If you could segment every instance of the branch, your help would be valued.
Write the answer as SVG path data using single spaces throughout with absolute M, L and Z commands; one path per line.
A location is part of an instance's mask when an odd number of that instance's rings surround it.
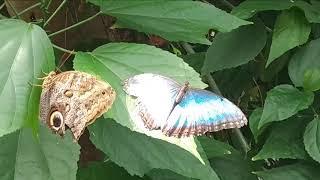
M 10 1 L 6 1 L 10 7 L 13 11 L 15 15 L 16 18 L 17 16 L 20 20 L 20 17 L 18 13 L 14 7 L 12 5 Z
M 23 10 L 16 15 L 11 18 L 16 18 L 16 17 L 21 15 L 27 12 L 32 9 L 37 7 L 41 5 L 41 2 L 37 3 Z
M 48 19 L 44 24 L 43 27 L 45 27 L 51 20 L 58 12 L 63 6 L 67 1 L 68 0 L 63 0 L 63 1 L 55 11 Z
M 52 44 L 53 47 L 63 52 L 67 52 L 66 53 L 75 55 L 76 53 L 77 52 L 71 51 L 61 47 L 54 44 Z
M 48 37 L 52 37 L 53 36 L 64 32 L 68 30 L 72 29 L 81 25 L 93 19 L 102 13 L 101 11 L 96 14 L 84 20 L 77 23 L 66 28 L 62 29 L 58 31 L 48 35 Z

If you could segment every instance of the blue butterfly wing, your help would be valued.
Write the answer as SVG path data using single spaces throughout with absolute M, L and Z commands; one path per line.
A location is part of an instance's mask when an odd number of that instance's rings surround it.
M 239 128 L 248 123 L 244 114 L 238 107 L 228 100 L 213 93 L 209 91 L 198 89 L 189 89 L 184 96 L 180 103 L 176 105 L 167 120 L 165 124 L 163 125 L 162 130 L 166 135 L 180 137 L 194 135 L 201 135 L 208 132 L 218 131 L 224 129 L 235 128 L 235 127 Z

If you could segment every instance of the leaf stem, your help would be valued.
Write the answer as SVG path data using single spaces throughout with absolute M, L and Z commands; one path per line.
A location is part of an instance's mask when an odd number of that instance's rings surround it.
M 10 7 L 13 11 L 15 15 L 15 17 L 19 17 L 17 18 L 21 19 L 20 16 L 16 10 L 12 5 L 10 1 L 6 0 L 6 1 Z
M 19 16 L 27 12 L 32 9 L 37 7 L 41 5 L 41 2 L 37 3 L 23 10 L 16 15 L 11 18 L 16 18 L 18 14 L 18 16 Z
M 93 19 L 102 13 L 101 11 L 96 14 L 84 20 L 77 23 L 66 28 L 62 29 L 58 31 L 48 35 L 48 37 L 52 37 L 53 36 L 61 33 L 74 28 L 80 26 L 80 25 L 85 23 Z
M 243 135 L 240 129 L 236 128 L 234 129 L 233 130 L 234 134 L 235 134 L 239 141 L 243 150 L 245 153 L 249 151 L 250 149 L 250 147 L 246 141 L 246 140 Z M 211 89 L 219 95 L 222 96 L 222 94 L 214 79 L 213 78 L 210 73 L 204 75 L 207 80 Z M 194 54 L 195 52 L 191 46 L 191 45 L 185 42 L 182 42 L 181 44 L 186 51 L 190 54 Z
M 63 0 L 63 1 L 59 6 L 54 12 L 48 19 L 44 24 L 43 27 L 45 27 L 51 20 L 58 12 L 64 5 L 67 1 L 68 0 Z
M 54 44 L 52 44 L 53 47 L 63 52 L 67 52 L 66 53 L 75 55 L 76 53 L 77 52 L 71 51 L 61 47 Z

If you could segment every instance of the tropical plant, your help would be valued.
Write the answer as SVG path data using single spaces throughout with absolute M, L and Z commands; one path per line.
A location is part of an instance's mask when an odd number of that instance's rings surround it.
M 269 180 L 288 179 L 305 180 L 320 179 L 320 120 L 319 116 L 320 62 L 320 1 L 316 0 L 209 0 L 194 1 L 188 0 L 92 0 L 84 1 L 16 0 L 0 1 L 0 90 L 0 180 L 15 179 L 158 179 L 244 180 L 263 179 Z M 132 102 L 123 91 L 121 83 L 125 78 L 144 72 L 151 72 L 166 75 L 180 82 L 187 80 L 195 87 L 208 89 L 231 100 L 241 108 L 248 117 L 249 125 L 240 129 L 224 130 L 207 136 L 178 139 L 170 138 L 153 131 L 140 131 L 130 116 Z M 110 83 L 117 93 L 117 98 L 112 108 L 101 118 L 91 125 L 78 143 L 73 143 L 70 132 L 63 138 L 51 133 L 47 127 L 39 123 L 39 105 L 41 78 L 51 71 L 64 71 L 73 69 L 93 74 Z

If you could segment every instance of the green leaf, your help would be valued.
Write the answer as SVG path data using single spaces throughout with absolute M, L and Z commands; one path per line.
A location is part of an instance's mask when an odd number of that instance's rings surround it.
M 254 160 L 259 160 L 263 159 L 272 158 L 278 159 L 281 158 L 300 159 L 304 159 L 308 157 L 304 149 L 303 141 L 302 136 L 307 123 L 305 119 L 301 118 L 294 117 L 285 121 L 276 123 L 271 129 L 270 135 L 260 151 L 257 155 L 252 158 Z
M 319 90 L 320 88 L 320 68 L 318 69 L 310 69 L 306 70 L 304 75 L 303 86 L 306 90 L 315 91 Z
M 77 163 L 80 152 L 80 148 L 78 144 L 72 142 L 72 137 L 70 133 L 67 134 L 64 139 L 63 139 L 49 131 L 47 127 L 41 127 L 39 133 L 39 139 L 35 139 L 30 128 L 25 128 L 4 136 L 0 138 L 0 142 L 1 146 L 0 151 L 0 180 L 23 179 L 41 180 L 46 179 L 58 180 L 62 179 L 69 180 L 76 180 Z
M 290 85 L 280 85 L 275 87 L 267 93 L 267 95 L 261 119 L 258 126 L 259 130 L 263 125 L 275 121 L 281 121 L 286 119 L 292 116 L 301 110 L 307 109 L 312 103 L 315 95 L 311 92 L 303 92 Z
M 227 69 L 215 72 L 213 76 L 221 92 L 223 92 L 223 95 L 228 98 L 234 102 L 235 102 L 241 97 L 243 92 L 248 92 L 253 86 L 252 78 L 254 75 L 252 72 L 252 67 L 249 62 L 248 64 L 243 65 L 235 68 Z
M 299 45 L 306 43 L 309 37 L 311 30 L 311 26 L 305 18 L 303 13 L 298 9 L 294 8 L 292 9 L 283 11 L 277 18 L 273 32 L 271 49 L 270 50 L 269 57 L 266 66 L 267 66 L 277 58 L 287 51 Z
M 168 170 L 155 169 L 153 170 L 148 173 L 148 177 L 149 177 L 153 180 L 195 180 L 197 179 L 190 178 L 180 175 Z
M 304 77 L 307 70 L 311 69 L 315 69 L 319 68 L 320 70 L 320 63 L 319 59 L 320 57 L 320 53 L 319 49 L 320 47 L 320 39 L 316 39 L 316 40 L 311 41 L 302 48 L 297 51 L 292 57 L 289 63 L 288 68 L 288 72 L 291 79 L 295 86 L 302 86 L 303 84 Z
M 2 19 L 6 19 L 8 17 L 3 16 L 5 15 L 0 14 L 0 21 Z
M 205 52 L 199 52 L 201 53 L 196 53 L 192 54 L 184 55 L 182 57 L 186 63 L 190 65 L 193 68 L 199 73 L 200 73 L 202 67 L 205 59 Z
M 272 170 L 260 171 L 254 173 L 256 174 L 264 180 L 293 180 L 291 179 L 300 180 L 315 180 L 319 178 L 320 176 L 319 165 L 303 163 L 298 163 L 290 165 L 289 165 L 271 169 Z
M 137 176 L 131 176 L 125 169 L 118 166 L 112 162 L 110 161 L 106 161 L 108 162 L 94 162 L 90 163 L 85 167 L 79 168 L 78 171 L 77 176 L 77 180 L 98 180 L 105 179 L 105 178 L 113 180 L 113 179 L 124 180 L 141 180 L 143 179 Z
M 204 3 L 197 1 L 185 1 L 182 3 L 176 0 L 157 0 L 151 1 L 147 0 L 139 1 L 123 0 L 119 1 L 107 0 L 88 0 L 96 5 L 100 6 L 102 12 L 109 15 L 116 17 L 118 26 L 137 30 L 139 31 L 158 35 L 171 41 L 186 41 L 196 43 L 210 44 L 210 41 L 204 37 L 208 33 L 209 29 L 212 29 L 223 32 L 227 32 L 237 28 L 243 25 L 250 24 L 250 22 L 242 20 L 219 9 L 208 3 Z
M 202 88 L 207 86 L 200 80 L 199 75 L 193 69 L 183 62 L 183 60 L 175 55 L 152 46 L 140 44 L 120 43 L 111 43 L 95 49 L 92 53 L 77 52 L 74 62 L 74 68 L 77 70 L 91 73 L 96 75 L 109 82 L 116 91 L 117 93 L 117 97 L 112 107 L 109 111 L 109 116 L 116 120 L 119 123 L 132 129 L 133 127 L 132 122 L 130 122 L 126 105 L 126 95 L 122 88 L 122 81 L 131 76 L 146 72 L 156 73 L 171 77 L 181 83 L 185 82 L 187 80 L 195 87 Z
M 221 180 L 257 180 L 257 179 L 256 175 L 252 174 L 253 168 L 252 162 L 249 160 L 243 158 L 241 154 L 238 152 L 232 154 L 219 157 L 215 157 L 210 159 L 210 162 L 212 167 L 216 172 Z
M 232 10 L 232 14 L 238 17 L 243 19 L 247 19 L 253 16 L 257 13 L 261 11 L 274 10 L 284 10 L 289 9 L 293 7 L 297 7 L 304 11 L 305 16 L 309 22 L 314 23 L 319 23 L 320 21 L 320 14 L 317 8 L 304 1 L 300 0 L 280 0 L 282 1 L 276 0 L 246 0 Z
M 25 121 L 35 128 L 38 124 L 38 119 L 40 88 L 33 85 L 34 84 L 40 84 L 40 81 L 35 78 L 43 76 L 42 72 L 48 72 L 54 68 L 54 56 L 52 46 L 46 34 L 39 26 L 18 20 L 8 19 L 4 20 L 0 20 L 0 37 L 1 41 L 0 46 L 0 60 L 1 64 L 0 69 L 0 118 L 0 137 L 21 128 L 24 125 Z
M 305 148 L 308 153 L 312 158 L 320 163 L 320 117 L 316 118 L 307 125 L 304 135 L 304 142 Z
M 234 150 L 235 151 L 231 146 L 222 142 L 215 140 L 215 139 L 203 136 L 197 138 L 201 144 L 202 147 L 208 158 L 209 159 L 214 157 L 223 156 L 227 154 L 231 154 Z
M 215 173 L 211 168 L 208 162 L 201 160 L 194 155 L 197 152 L 189 152 L 198 147 L 198 152 L 201 146 L 194 142 L 189 138 L 177 139 L 179 138 L 171 138 L 171 141 L 179 141 L 180 146 L 168 142 L 154 137 L 155 136 L 150 137 L 144 134 L 132 131 L 131 130 L 116 123 L 110 119 L 100 119 L 89 127 L 90 133 L 90 138 L 95 145 L 105 153 L 107 154 L 109 158 L 120 166 L 124 167 L 129 173 L 141 176 L 153 169 L 167 169 L 188 177 L 192 177 L 198 179 L 208 179 L 217 180 L 219 179 Z M 200 155 L 204 156 L 206 155 L 202 154 Z
M 133 115 L 129 116 L 129 110 L 134 108 L 134 101 L 128 96 L 124 92 L 121 85 L 123 80 L 133 75 L 148 72 L 163 74 L 176 80 L 181 83 L 188 79 L 195 87 L 202 88 L 206 86 L 200 79 L 198 74 L 178 57 L 172 54 L 157 48 L 151 46 L 145 45 L 122 43 L 111 43 L 98 48 L 91 53 L 85 53 L 81 52 L 77 53 L 74 63 L 74 68 L 77 70 L 88 72 L 96 75 L 109 82 L 117 91 L 117 98 L 112 108 L 108 113 L 108 117 L 113 117 L 117 122 L 137 132 L 132 132 L 125 128 L 118 125 L 111 124 L 109 128 L 108 130 L 105 125 L 90 129 L 92 134 L 101 134 L 94 139 L 95 135 L 92 136 L 94 144 L 104 151 L 115 162 L 121 166 L 123 166 L 132 174 L 136 174 L 141 176 L 153 168 L 169 169 L 175 172 L 193 177 L 194 176 L 201 178 L 204 176 L 212 179 L 216 179 L 215 173 L 205 163 L 206 160 L 205 155 L 199 144 L 198 146 L 193 138 L 184 138 L 182 142 L 176 138 L 171 138 L 164 136 L 160 131 L 149 131 L 139 126 L 140 119 L 132 119 Z M 151 157 L 145 157 L 148 148 L 155 153 L 160 152 L 159 157 L 167 156 L 165 149 L 172 149 L 172 156 L 180 157 L 174 162 L 168 163 L 162 161 L 160 164 L 157 158 L 153 159 L 153 154 L 150 154 Z M 140 143 L 137 143 L 139 151 L 130 150 L 136 161 L 127 164 L 128 154 L 127 149 L 119 153 L 119 149 L 123 149 L 123 146 L 129 146 L 126 148 L 131 148 L 132 144 L 136 140 Z M 205 172 L 203 175 L 191 173 L 188 169 L 183 169 L 179 163 L 185 161 L 191 161 L 190 166 Z M 115 131 L 123 131 L 121 136 L 124 140 L 113 139 L 114 141 L 110 140 L 107 133 L 112 132 L 111 128 L 115 128 Z M 157 145 L 161 144 L 161 148 L 154 148 L 151 142 Z M 128 141 L 128 138 L 133 136 L 137 139 Z M 187 156 L 187 159 L 182 158 L 181 155 Z M 199 152 L 204 154 L 202 158 Z M 151 144 L 149 146 L 143 144 Z
M 265 45 L 266 41 L 266 34 L 264 26 L 259 22 L 252 25 L 245 26 L 234 30 L 228 33 L 219 33 L 215 38 L 212 44 L 208 49 L 202 70 L 202 73 L 214 72 L 223 69 L 235 67 L 246 63 L 254 59 L 257 54 L 262 50 Z
M 256 142 L 258 141 L 258 137 L 260 136 L 263 131 L 263 130 L 265 127 L 265 126 L 260 129 L 258 128 L 259 122 L 260 122 L 263 110 L 263 108 L 256 108 L 251 114 L 249 118 L 249 126 L 252 133 Z

